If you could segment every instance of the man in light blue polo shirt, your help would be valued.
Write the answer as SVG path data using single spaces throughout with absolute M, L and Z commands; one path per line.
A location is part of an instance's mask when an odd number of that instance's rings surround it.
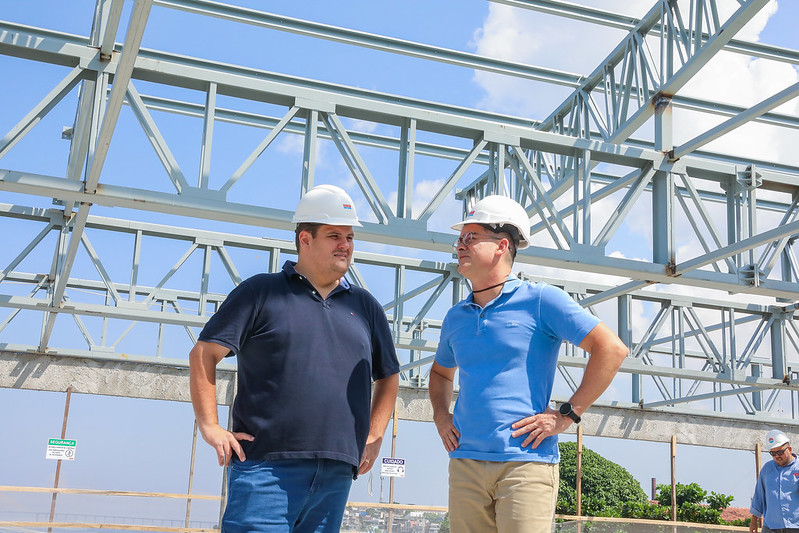
M 750 509 L 751 516 L 749 529 L 751 533 L 757 533 L 758 523 L 762 517 L 762 532 L 799 533 L 799 465 L 786 434 L 778 430 L 772 430 L 767 433 L 765 447 L 773 459 L 763 466 L 758 477 Z
M 450 456 L 449 481 L 449 514 L 452 533 L 549 533 L 554 515 L 559 480 L 557 435 L 579 420 L 581 415 L 607 388 L 628 351 L 618 336 L 561 290 L 543 283 L 529 283 L 510 276 L 516 250 L 529 246 L 529 218 L 521 205 L 504 196 L 489 196 L 477 202 L 465 220 L 452 227 L 461 233 L 453 245 L 458 258 L 458 271 L 472 283 L 472 294 L 449 310 L 443 322 L 438 348 L 430 375 L 429 390 L 437 430 Z M 560 346 L 565 339 L 591 355 L 579 387 L 569 400 L 555 409 L 549 407 Z M 455 370 L 459 370 L 459 396 L 453 413 L 449 413 Z

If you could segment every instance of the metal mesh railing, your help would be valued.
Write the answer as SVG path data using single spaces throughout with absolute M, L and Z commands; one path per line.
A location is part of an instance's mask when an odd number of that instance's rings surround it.
M 749 529 L 745 527 L 693 523 L 623 518 L 597 517 L 570 517 L 560 518 L 553 526 L 553 533 L 721 533 L 745 532 Z

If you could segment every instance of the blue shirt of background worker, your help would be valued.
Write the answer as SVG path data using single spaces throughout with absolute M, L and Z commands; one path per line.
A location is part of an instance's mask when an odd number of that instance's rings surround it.
M 494 461 L 533 461 L 556 464 L 559 458 L 556 435 L 549 436 L 536 448 L 520 446 L 526 436 L 512 437 L 511 424 L 533 413 L 543 413 L 548 406 L 552 391 L 560 346 L 565 339 L 576 346 L 599 323 L 599 319 L 584 309 L 563 291 L 544 283 L 528 283 L 509 276 L 498 297 L 483 308 L 474 303 L 472 294 L 449 310 L 442 325 L 442 333 L 435 359 L 443 367 L 460 368 L 460 390 L 454 410 L 454 422 L 461 435 L 459 447 L 450 452 L 450 457 Z
M 752 515 L 750 523 L 750 532 L 756 532 L 758 519 L 762 517 L 763 531 L 774 530 L 799 530 L 799 466 L 786 435 L 778 430 L 772 430 L 766 436 L 766 449 L 771 455 L 774 460 L 769 461 L 762 467 L 757 480 L 750 510 Z

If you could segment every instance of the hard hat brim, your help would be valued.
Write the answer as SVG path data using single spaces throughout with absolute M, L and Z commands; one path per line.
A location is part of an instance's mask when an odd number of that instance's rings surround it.
M 487 223 L 472 219 L 467 219 L 451 226 L 451 229 L 455 230 L 460 232 L 464 226 L 470 224 L 484 225 Z M 529 242 L 527 240 L 520 236 L 519 244 L 515 247 L 519 250 L 525 249 L 529 246 Z
M 308 219 L 304 219 L 301 217 L 293 217 L 291 222 L 296 224 L 303 223 L 312 223 L 335 226 L 340 226 L 363 227 L 359 221 L 350 219 L 325 218 L 315 217 L 308 217 Z

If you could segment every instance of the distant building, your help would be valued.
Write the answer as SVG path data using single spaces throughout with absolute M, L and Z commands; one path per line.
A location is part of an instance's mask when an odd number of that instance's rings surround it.
M 345 511 L 342 522 L 341 533 L 370 533 L 376 531 L 386 531 L 388 524 L 389 511 L 378 507 L 348 507 Z M 392 530 L 396 533 L 438 533 L 440 529 L 440 521 L 444 519 L 446 513 L 441 511 L 417 510 L 394 510 L 392 518 Z

